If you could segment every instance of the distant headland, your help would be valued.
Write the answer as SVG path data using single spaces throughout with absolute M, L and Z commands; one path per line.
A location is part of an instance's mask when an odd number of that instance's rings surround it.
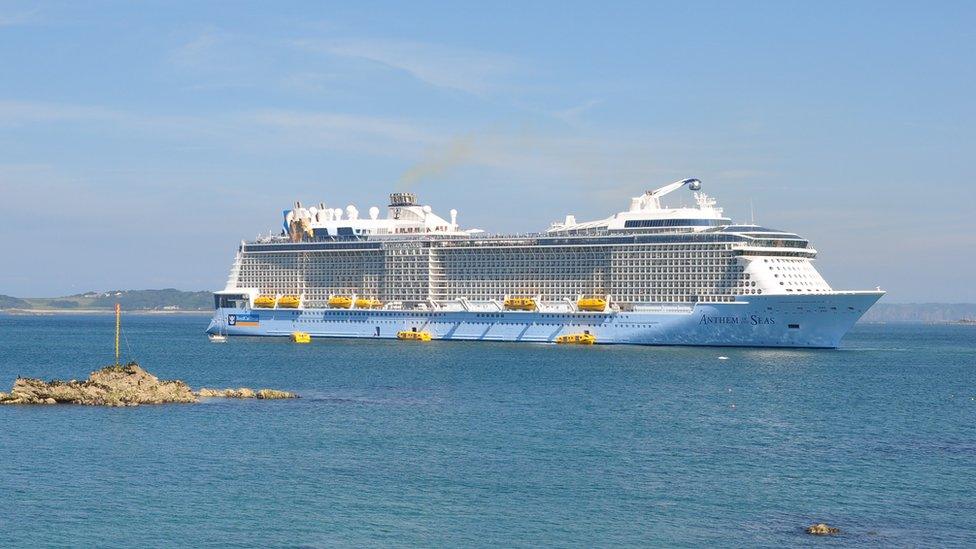
M 971 323 L 976 317 L 976 303 L 877 303 L 859 321 L 864 322 L 912 322 L 935 323 Z
M 79 313 L 112 312 L 116 303 L 121 305 L 122 310 L 129 312 L 151 312 L 160 313 L 183 312 L 209 312 L 213 310 L 213 297 L 211 291 L 185 291 L 174 289 L 158 289 L 156 290 L 114 290 L 103 292 L 89 292 L 67 296 L 46 298 L 22 298 L 0 295 L 0 309 L 13 313 L 53 313 L 74 312 Z

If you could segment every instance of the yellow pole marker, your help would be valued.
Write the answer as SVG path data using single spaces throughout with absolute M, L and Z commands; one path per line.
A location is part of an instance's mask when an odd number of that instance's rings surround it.
M 116 325 L 115 336 L 115 364 L 120 366 L 120 304 L 116 302 L 115 307 Z

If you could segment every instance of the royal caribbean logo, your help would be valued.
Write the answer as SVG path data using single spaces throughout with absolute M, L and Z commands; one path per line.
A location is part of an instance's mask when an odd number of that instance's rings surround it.
M 771 317 L 765 317 L 757 315 L 741 316 L 712 316 L 702 315 L 699 325 L 716 324 L 736 324 L 757 326 L 758 325 L 768 325 L 775 324 L 775 319 Z
M 229 326 L 250 327 L 255 327 L 259 326 L 259 315 L 255 314 L 229 314 L 227 317 L 227 323 Z

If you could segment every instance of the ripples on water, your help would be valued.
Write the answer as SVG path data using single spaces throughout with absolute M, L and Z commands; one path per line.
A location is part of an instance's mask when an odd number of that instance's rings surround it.
M 204 404 L 112 409 L 73 407 L 0 407 L 0 537 L 2 545 L 205 545 L 328 547 L 338 545 L 551 545 L 778 546 L 810 543 L 801 527 L 817 520 L 840 526 L 846 534 L 819 543 L 848 546 L 950 546 L 976 543 L 976 330 L 972 326 L 860 325 L 837 351 L 623 347 L 572 347 L 491 343 L 316 340 L 302 347 L 279 340 L 235 339 L 221 346 L 206 341 L 204 316 L 130 316 L 124 320 L 134 357 L 161 378 L 182 378 L 193 386 L 265 386 L 298 391 L 305 399 L 275 402 L 212 400 Z M 80 379 L 112 358 L 111 316 L 0 317 L 0 388 L 7 390 L 17 375 Z

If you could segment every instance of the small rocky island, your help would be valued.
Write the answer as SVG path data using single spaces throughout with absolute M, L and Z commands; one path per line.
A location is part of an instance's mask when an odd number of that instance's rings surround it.
M 823 523 L 818 523 L 810 526 L 805 529 L 806 533 L 812 535 L 825 536 L 830 535 L 834 535 L 840 533 L 839 528 L 833 527 L 827 524 Z
M 253 390 L 248 388 L 226 389 L 222 390 L 203 388 L 195 392 L 181 380 L 160 380 L 133 362 L 125 365 L 112 365 L 91 373 L 86 381 L 72 380 L 68 381 L 54 380 L 48 382 L 33 378 L 17 378 L 10 393 L 0 393 L 0 404 L 72 404 L 119 407 L 146 404 L 181 403 L 196 403 L 201 398 L 233 398 L 282 399 L 299 398 L 295 393 L 270 389 Z

